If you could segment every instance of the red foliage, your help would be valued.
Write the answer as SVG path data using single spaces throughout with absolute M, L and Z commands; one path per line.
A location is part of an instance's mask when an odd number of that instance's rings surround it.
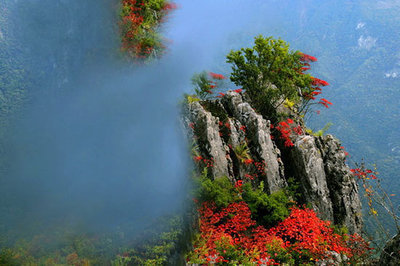
M 193 158 L 195 162 L 199 162 L 204 159 L 203 158 L 202 156 L 201 156 L 196 156 Z
M 214 159 L 212 158 L 210 159 L 203 159 L 203 162 L 207 168 L 210 168 L 214 166 Z
M 266 164 L 264 160 L 260 162 L 254 162 L 254 166 L 256 167 L 256 177 L 258 177 L 258 175 L 263 175 L 265 174 L 265 170 Z
M 317 58 L 300 52 L 299 54 L 301 57 L 300 56 L 300 61 L 307 62 L 305 63 L 312 62 L 316 62 L 317 60 Z
M 249 174 L 245 174 L 245 178 L 249 178 L 250 180 L 254 180 L 254 177 L 253 176 Z
M 255 161 L 251 159 L 247 159 L 245 161 L 244 159 L 244 163 L 247 165 L 250 165 L 251 164 Z
M 199 209 L 200 219 L 200 239 L 195 243 L 194 256 L 204 262 L 229 262 L 228 250 L 235 250 L 254 263 L 269 265 L 277 264 L 279 258 L 274 250 L 278 249 L 287 256 L 298 255 L 300 261 L 309 262 L 311 258 L 318 260 L 331 258 L 331 252 L 343 254 L 350 258 L 355 255 L 360 257 L 369 250 L 368 244 L 358 235 L 349 236 L 349 242 L 341 236 L 334 233 L 329 221 L 320 220 L 312 209 L 291 208 L 291 215 L 275 227 L 268 229 L 262 226 L 256 226 L 256 222 L 251 219 L 251 212 L 246 202 L 240 201 L 231 204 L 220 210 L 211 202 L 204 202 Z M 237 181 L 236 187 L 241 188 L 243 182 Z
M 341 148 L 344 152 L 345 156 L 351 156 L 349 154 L 345 149 L 345 147 L 341 146 L 340 145 L 340 150 Z
M 288 123 L 284 121 L 282 121 L 282 123 L 281 121 L 277 127 L 276 125 L 276 129 L 281 133 L 281 139 L 285 140 L 285 146 L 290 147 L 288 146 L 293 146 L 293 144 L 290 138 L 291 133 L 291 129 Z
M 289 217 L 282 222 L 276 227 L 271 229 L 269 233 L 281 238 L 284 242 L 286 247 L 292 252 L 303 253 L 307 252 L 308 256 L 319 259 L 325 259 L 328 255 L 327 251 L 332 251 L 349 256 L 351 256 L 351 250 L 347 245 L 347 244 L 340 235 L 334 233 L 329 221 L 324 221 L 319 219 L 314 211 L 310 209 L 306 209 L 292 208 L 292 211 Z
M 213 72 L 209 72 L 209 75 L 214 79 L 221 80 L 227 78 L 222 75 L 223 74 L 218 74 Z
M 369 169 L 359 168 L 349 170 L 353 173 L 353 175 L 359 179 L 377 179 L 376 172 L 373 171 Z
M 314 100 L 317 98 L 314 97 L 312 93 L 311 94 L 309 93 L 303 93 L 303 96 L 307 99 Z
M 219 135 L 222 137 L 227 136 L 228 138 L 231 134 L 231 125 L 229 121 L 230 120 L 225 120 L 225 122 L 219 121 Z M 221 92 L 220 94 L 222 94 Z
M 327 108 L 328 108 L 330 107 L 328 106 L 333 104 L 329 101 L 323 98 L 319 101 L 319 104 L 321 104 L 325 106 Z
M 299 125 L 297 126 L 292 128 L 294 132 L 298 135 L 302 135 L 303 133 L 302 127 Z
M 322 91 L 321 87 L 330 85 L 329 84 L 329 83 L 324 80 L 317 78 L 311 76 L 311 84 L 310 91 L 305 91 L 302 96 L 307 100 L 316 100 L 316 96 L 321 95 Z M 303 53 L 299 53 L 300 57 L 300 61 L 302 62 L 303 67 L 297 70 L 300 74 L 304 74 L 305 71 L 310 70 L 310 62 L 316 62 L 317 60 L 318 59 L 314 57 Z M 333 104 L 325 99 L 322 99 L 317 103 L 327 107 L 325 108 L 329 108 L 330 107 L 328 106 Z
M 329 83 L 323 80 L 313 77 L 312 78 L 312 85 L 317 86 L 317 87 L 320 86 L 328 86 L 329 84 Z
M 270 258 L 269 254 L 265 253 L 265 247 L 261 244 L 264 244 L 262 240 L 266 232 L 262 227 L 253 229 L 256 223 L 251 218 L 251 212 L 246 203 L 242 202 L 232 203 L 218 212 L 214 203 L 207 202 L 203 203 L 199 210 L 200 218 L 200 232 L 201 234 L 199 246 L 195 245 L 195 253 L 199 259 L 205 262 L 230 262 L 224 256 L 227 249 L 233 247 L 244 252 L 247 256 L 252 257 L 254 262 L 259 262 L 266 259 L 270 262 L 265 265 L 273 265 L 274 261 Z M 254 232 L 258 236 L 254 240 L 253 236 Z M 259 254 L 257 257 L 253 255 L 255 253 Z M 221 246 L 224 247 L 221 251 Z M 256 246 L 257 243 L 261 245 Z
M 280 137 L 283 141 L 284 139 L 284 145 L 287 147 L 295 146 L 294 145 L 292 141 L 291 138 L 294 134 L 299 135 L 304 134 L 300 125 L 296 125 L 292 119 L 289 118 L 285 121 L 283 121 L 278 124 L 275 128 L 276 129 L 280 132 Z M 272 130 L 274 127 L 271 123 L 270 129 L 271 128 Z
M 236 180 L 235 187 L 239 193 L 242 193 L 243 188 L 242 190 L 243 181 L 242 180 L 238 180 L 237 182 Z
M 252 180 L 253 180 L 262 176 L 265 176 L 265 172 L 266 164 L 264 160 L 260 162 L 255 161 L 252 159 L 247 159 L 242 162 L 245 164 L 246 168 L 249 172 L 244 174 L 244 177 L 249 179 Z
M 196 163 L 201 165 L 201 168 L 205 167 L 210 168 L 214 166 L 214 159 L 212 157 L 209 159 L 204 158 L 201 156 L 194 156 L 193 159 Z

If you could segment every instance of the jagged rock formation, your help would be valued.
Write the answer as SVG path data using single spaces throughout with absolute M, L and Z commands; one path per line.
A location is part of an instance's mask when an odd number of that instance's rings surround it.
M 385 265 L 389 266 L 400 265 L 400 234 L 398 234 L 390 240 L 385 246 L 381 254 L 379 262 L 379 265 Z
M 317 139 L 313 136 L 307 135 L 305 136 L 299 136 L 294 143 L 294 147 L 289 151 L 289 159 L 292 165 L 291 166 L 292 173 L 300 183 L 302 187 L 302 191 L 306 199 L 312 206 L 315 211 L 320 214 L 321 218 L 327 220 L 333 220 L 333 209 L 332 202 L 330 199 L 330 192 L 328 188 L 327 180 L 324 168 L 324 163 L 321 152 L 316 145 Z
M 247 147 L 249 155 L 255 162 L 261 162 L 266 167 L 258 167 L 257 170 L 262 172 L 259 176 L 265 185 L 266 192 L 270 193 L 286 187 L 289 178 L 293 178 L 300 184 L 300 191 L 305 202 L 311 205 L 321 218 L 330 220 L 339 225 L 345 225 L 351 233 L 361 232 L 361 205 L 357 185 L 345 161 L 345 153 L 340 147 L 339 141 L 332 136 L 318 137 L 304 133 L 292 137 L 294 147 L 285 147 L 271 131 L 269 120 L 256 112 L 242 94 L 234 92 L 229 92 L 220 99 L 205 101 L 195 101 L 187 104 L 184 120 L 186 126 L 195 141 L 194 147 L 201 158 L 213 161 L 213 165 L 210 169 L 210 176 L 215 179 L 225 175 L 233 181 L 246 178 L 246 174 L 250 171 L 251 166 L 247 165 L 237 152 L 237 146 Z
M 334 223 L 346 225 L 350 232 L 359 232 L 362 225 L 361 205 L 358 192 L 358 188 L 353 176 L 345 162 L 345 158 L 346 156 L 344 150 L 339 147 L 341 147 L 340 142 L 331 135 L 328 135 L 317 143 L 322 155 L 324 162 L 324 168 L 331 201 L 332 201 Z
M 237 125 L 239 130 L 243 124 L 246 128 L 246 134 L 248 146 L 249 146 L 254 158 L 265 162 L 268 167 L 265 167 L 265 173 L 266 179 L 264 180 L 269 192 L 277 191 L 286 185 L 286 182 L 283 176 L 283 163 L 281 165 L 280 152 L 271 140 L 270 121 L 265 120 L 262 116 L 256 113 L 249 103 L 243 101 L 239 94 L 233 92 L 227 96 L 229 97 L 224 97 L 222 102 L 223 106 L 227 111 L 229 117 L 232 117 L 233 124 Z M 237 140 L 233 145 L 238 145 L 240 144 Z M 239 139 L 232 133 L 233 138 Z

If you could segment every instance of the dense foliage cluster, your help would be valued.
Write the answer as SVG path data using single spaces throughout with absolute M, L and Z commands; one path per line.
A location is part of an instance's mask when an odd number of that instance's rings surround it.
M 253 48 L 243 48 L 237 51 L 231 51 L 227 57 L 227 62 L 232 64 L 232 69 L 231 80 L 235 85 L 243 87 L 255 106 L 262 114 L 271 116 L 280 105 L 287 101 L 301 113 L 309 109 L 310 100 L 316 100 L 315 96 L 321 94 L 321 87 L 329 85 L 326 81 L 313 77 L 305 72 L 310 69 L 310 63 L 318 60 L 315 57 L 296 51 L 289 50 L 289 45 L 281 39 L 276 40 L 271 37 L 266 38 L 259 36 L 255 38 L 255 44 Z M 328 107 L 329 101 L 321 99 L 318 103 Z
M 122 0 L 122 5 L 120 13 L 120 27 L 122 43 L 122 50 L 130 57 L 136 60 L 141 59 L 155 58 L 160 57 L 165 47 L 162 38 L 158 32 L 158 29 L 161 23 L 170 10 L 175 9 L 176 5 L 166 0 Z
M 298 264 L 312 264 L 319 260 L 336 262 L 341 261 L 352 264 L 367 260 L 371 250 L 368 243 L 358 234 L 348 235 L 344 229 L 339 233 L 329 222 L 319 219 L 314 211 L 305 207 L 299 208 L 294 200 L 296 198 L 290 188 L 269 194 L 265 192 L 263 182 L 256 176 L 255 178 L 237 177 L 239 180 L 234 183 L 226 177 L 221 177 L 213 180 L 207 176 L 208 169 L 214 166 L 205 166 L 198 158 L 194 157 L 194 161 L 199 168 L 204 170 L 201 176 L 197 178 L 197 192 L 195 200 L 198 206 L 199 220 L 199 233 L 193 243 L 194 249 L 187 255 L 187 259 L 190 263 L 226 265 L 253 264 L 263 265 Z M 243 161 L 252 161 L 247 155 L 243 155 Z M 253 186 L 259 182 L 258 188 Z M 246 150 L 245 145 L 241 150 Z
M 265 265 L 279 265 L 283 263 L 294 264 L 310 264 L 319 260 L 342 261 L 353 263 L 363 261 L 369 255 L 370 247 L 359 235 L 348 235 L 344 232 L 338 234 L 330 222 L 319 219 L 314 211 L 305 207 L 301 208 L 297 207 L 290 192 L 283 190 L 269 194 L 265 193 L 262 180 L 258 188 L 254 188 L 251 182 L 240 180 L 233 184 L 226 176 L 211 181 L 204 172 L 202 176 L 198 178 L 198 188 L 195 201 L 198 205 L 199 221 L 199 233 L 193 243 L 194 249 L 187 255 L 187 259 L 190 263 L 226 265 L 252 264 Z
M 276 226 L 269 229 L 265 226 L 259 225 L 252 218 L 252 213 L 248 205 L 245 201 L 234 202 L 223 208 L 218 208 L 212 201 L 203 202 L 199 209 L 200 219 L 199 223 L 200 233 L 194 244 L 194 250 L 188 256 L 188 262 L 202 264 L 211 263 L 236 265 L 240 264 L 279 265 L 283 263 L 296 264 L 306 264 L 321 260 L 346 260 L 350 263 L 358 261 L 368 253 L 369 248 L 365 241 L 357 235 L 340 235 L 335 232 L 329 221 L 323 221 L 319 219 L 314 211 L 306 208 L 302 209 L 295 207 L 291 208 L 291 214 Z

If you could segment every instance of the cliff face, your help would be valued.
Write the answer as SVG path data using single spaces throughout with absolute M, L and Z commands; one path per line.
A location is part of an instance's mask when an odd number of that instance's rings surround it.
M 213 167 L 209 167 L 209 175 L 215 179 L 226 176 L 233 181 L 249 178 L 255 182 L 264 181 L 266 193 L 272 193 L 288 186 L 289 178 L 294 179 L 299 185 L 299 192 L 306 203 L 310 205 L 318 214 L 320 218 L 333 221 L 336 225 L 344 225 L 348 228 L 350 233 L 359 233 L 361 229 L 361 205 L 357 185 L 345 161 L 345 153 L 340 147 L 339 141 L 332 136 L 316 137 L 302 132 L 291 137 L 293 143 L 293 147 L 287 147 L 282 144 L 276 132 L 272 132 L 268 118 L 257 113 L 245 99 L 244 95 L 234 92 L 228 92 L 225 96 L 219 99 L 199 102 L 195 101 L 187 104 L 184 117 L 184 123 L 187 127 L 190 136 L 194 141 L 194 148 L 199 158 L 206 158 L 206 162 L 212 162 Z M 255 173 L 259 176 L 258 181 L 254 181 L 249 173 Z M 238 153 L 238 146 L 247 152 Z M 251 158 L 256 164 L 245 163 Z

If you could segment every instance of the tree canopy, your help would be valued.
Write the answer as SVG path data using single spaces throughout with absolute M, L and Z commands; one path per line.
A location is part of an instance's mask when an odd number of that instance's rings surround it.
M 308 102 L 311 98 L 304 96 L 311 95 L 314 90 L 313 83 L 314 79 L 310 75 L 303 72 L 309 69 L 309 62 L 317 59 L 297 51 L 290 51 L 288 43 L 282 40 L 268 37 L 259 36 L 255 38 L 255 44 L 253 48 L 245 48 L 235 51 L 232 50 L 227 56 L 227 62 L 232 64 L 232 73 L 230 78 L 235 85 L 243 87 L 259 111 L 266 114 L 271 115 L 276 108 L 286 100 L 293 102 L 299 107 Z

